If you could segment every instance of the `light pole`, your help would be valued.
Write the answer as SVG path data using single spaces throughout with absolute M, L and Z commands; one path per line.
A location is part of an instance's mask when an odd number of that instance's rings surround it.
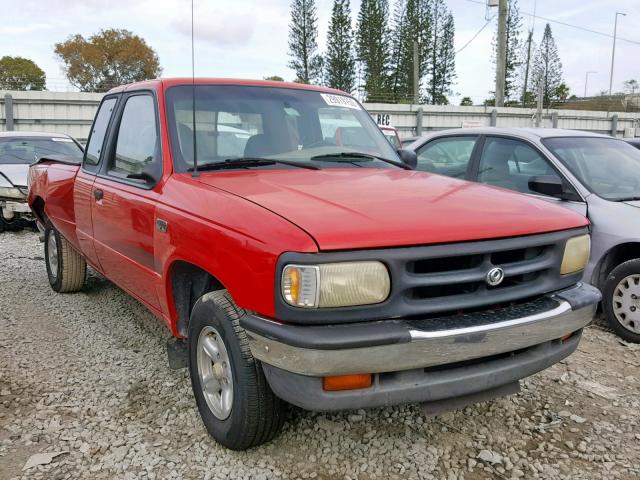
M 586 99 L 587 95 L 587 91 L 588 79 L 590 74 L 595 74 L 599 72 L 593 71 L 587 71 L 585 77 L 584 98 L 585 97 Z
M 618 15 L 626 16 L 626 13 L 618 12 L 615 13 L 614 28 L 613 44 L 610 77 L 609 96 L 613 95 L 612 94 L 613 74 L 614 70 L 615 52 L 616 45 L 617 29 L 617 23 Z

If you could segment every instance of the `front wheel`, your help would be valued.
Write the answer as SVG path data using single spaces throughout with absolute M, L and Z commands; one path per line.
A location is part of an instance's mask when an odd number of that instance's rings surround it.
M 254 359 L 250 351 L 246 334 L 238 322 L 243 312 L 235 304 L 226 289 L 205 294 L 195 303 L 190 318 L 188 338 L 189 352 L 189 367 L 193 391 L 202 420 L 210 435 L 219 443 L 232 450 L 243 450 L 260 445 L 274 438 L 281 428 L 284 420 L 284 403 L 273 394 L 266 380 L 260 363 Z
M 53 290 L 59 293 L 75 292 L 81 290 L 85 284 L 87 267 L 84 259 L 59 233 L 54 227 L 49 224 L 45 229 L 45 239 L 44 243 L 46 267 L 49 282 Z
M 607 321 L 613 331 L 626 341 L 640 343 L 640 259 L 635 259 L 623 263 L 614 268 L 605 281 L 603 292 L 603 306 Z

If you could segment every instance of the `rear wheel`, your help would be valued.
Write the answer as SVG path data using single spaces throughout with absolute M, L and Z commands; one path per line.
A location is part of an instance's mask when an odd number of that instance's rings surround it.
M 194 395 L 203 422 L 211 436 L 219 443 L 232 450 L 243 450 L 260 445 L 274 438 L 280 430 L 284 421 L 284 403 L 273 394 L 266 380 L 260 363 L 254 359 L 250 351 L 246 334 L 238 323 L 243 311 L 237 307 L 226 290 L 207 293 L 196 302 L 191 313 L 189 329 L 189 368 Z
M 623 263 L 614 268 L 607 278 L 603 290 L 603 306 L 607 321 L 612 330 L 626 341 L 640 343 L 640 259 L 635 259 Z
M 82 289 L 86 280 L 86 263 L 84 259 L 59 233 L 53 226 L 47 225 L 45 232 L 45 242 L 44 240 L 46 266 L 49 282 L 53 290 L 59 293 L 75 292 Z

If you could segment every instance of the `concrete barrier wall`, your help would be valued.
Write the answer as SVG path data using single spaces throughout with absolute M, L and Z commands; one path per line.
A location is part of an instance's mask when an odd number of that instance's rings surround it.
M 70 134 L 82 141 L 86 141 L 94 114 L 103 95 L 96 93 L 66 92 L 28 92 L 0 91 L 0 130 L 45 131 Z M 397 127 L 402 138 L 432 131 L 464 126 L 535 127 L 536 110 L 532 109 L 473 106 L 465 107 L 458 106 L 406 105 L 369 103 L 364 105 L 377 122 Z M 619 136 L 635 136 L 635 129 L 640 126 L 640 113 L 616 113 L 574 110 L 544 110 L 541 122 L 541 127 L 575 129 Z M 640 128 L 636 129 L 640 137 Z
M 0 131 L 8 130 L 62 133 L 71 135 L 82 141 L 86 141 L 97 107 L 103 95 L 94 93 L 68 92 L 30 92 L 0 91 Z

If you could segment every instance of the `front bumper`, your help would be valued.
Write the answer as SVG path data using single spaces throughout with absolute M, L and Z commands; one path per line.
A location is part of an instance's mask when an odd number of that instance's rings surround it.
M 10 221 L 19 218 L 23 218 L 31 220 L 34 218 L 30 208 L 26 201 L 27 200 L 18 200 L 0 199 L 0 213 L 5 220 Z
M 265 372 L 274 392 L 285 400 L 308 409 L 348 408 L 434 400 L 463 395 L 507 384 L 541 370 L 569 355 L 577 346 L 580 330 L 591 321 L 601 297 L 598 290 L 588 284 L 580 284 L 567 290 L 548 295 L 532 302 L 502 309 L 427 320 L 393 320 L 318 327 L 285 325 L 247 314 L 240 320 L 247 333 L 253 356 L 264 363 Z M 373 386 L 368 389 L 346 392 L 323 392 L 321 377 L 357 373 L 377 373 Z M 437 394 L 429 370 L 437 367 L 438 373 L 448 372 L 445 389 Z M 473 369 L 473 382 L 466 378 L 469 368 Z M 395 382 L 387 382 L 391 371 Z M 565 341 L 558 340 L 571 334 L 575 334 Z M 380 381 L 386 378 L 382 387 Z

